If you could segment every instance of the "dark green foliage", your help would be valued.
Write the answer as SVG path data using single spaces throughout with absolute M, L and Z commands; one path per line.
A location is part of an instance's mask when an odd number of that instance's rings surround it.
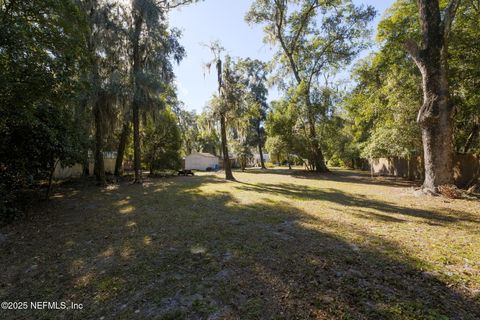
M 422 103 L 421 75 L 406 53 L 404 46 L 406 39 L 421 39 L 417 5 L 410 1 L 397 1 L 386 13 L 378 27 L 377 40 L 381 49 L 356 64 L 352 74 L 357 84 L 343 103 L 347 113 L 345 118 L 347 125 L 343 131 L 350 137 L 349 150 L 357 149 L 357 155 L 365 157 L 409 157 L 422 155 L 422 146 L 420 129 L 416 122 L 417 114 Z M 478 152 L 480 143 L 479 134 L 480 96 L 478 91 L 480 51 L 478 22 L 480 17 L 480 8 L 475 1 L 468 0 L 461 3 L 450 33 L 449 56 L 448 62 L 450 66 L 449 74 L 452 99 L 455 106 L 454 144 L 456 152 Z
M 296 157 L 300 159 L 305 159 L 308 157 L 307 140 L 305 133 L 305 125 L 295 109 L 295 102 L 288 103 L 289 99 L 277 101 L 273 101 L 271 105 L 271 111 L 268 115 L 266 123 L 266 130 L 267 134 L 266 147 L 271 156 L 275 161 L 280 163 L 285 162 L 291 162 L 291 158 Z
M 151 173 L 152 175 L 155 171 L 168 170 L 175 170 L 180 169 L 181 165 L 180 156 L 180 152 L 182 141 L 180 132 L 175 114 L 167 108 L 166 110 L 161 111 L 153 118 L 149 120 L 145 130 L 145 141 L 144 145 L 145 155 L 145 160 L 149 167 Z
M 480 30 L 479 26 L 480 18 L 480 2 L 473 0 L 464 0 L 458 10 L 455 22 L 452 29 L 449 52 L 451 56 L 449 62 L 451 78 L 451 84 L 454 94 L 454 102 L 457 107 L 457 113 L 455 117 L 455 146 L 457 152 L 461 152 L 480 153 L 480 92 L 479 88 L 480 80 Z
M 84 41 L 82 34 L 86 23 L 74 1 L 47 0 L 38 2 L 22 1 L 5 1 L 0 3 L 0 71 L 0 168 L 0 187 L 1 197 L 0 210 L 5 211 L 15 203 L 16 191 L 31 186 L 37 182 L 48 177 L 57 160 L 65 164 L 75 162 L 85 144 L 85 138 L 80 132 L 75 121 L 75 99 L 82 85 L 77 76 L 84 65 L 83 57 Z
M 327 172 L 317 128 L 325 114 L 322 109 L 322 89 L 318 84 L 325 75 L 336 73 L 339 69 L 352 62 L 358 53 L 367 47 L 365 39 L 369 33 L 368 24 L 375 15 L 375 10 L 371 7 L 355 6 L 350 0 L 334 1 L 285 1 L 256 0 L 245 17 L 248 23 L 264 25 L 265 36 L 264 41 L 276 46 L 278 50 L 274 60 L 277 71 L 276 81 L 281 88 L 295 91 L 296 108 L 298 113 L 302 115 L 304 120 L 309 152 L 308 157 L 312 171 Z
M 165 15 L 171 7 L 187 2 L 166 1 L 160 4 L 150 1 L 134 1 L 133 15 L 119 2 L 60 0 L 35 1 L 0 1 L 0 84 L 0 193 L 1 197 L 0 212 L 9 211 L 17 201 L 19 192 L 52 179 L 54 169 L 56 165 L 86 164 L 88 151 L 95 154 L 97 173 L 102 172 L 102 151 L 117 145 L 115 138 L 116 125 L 128 123 L 130 112 L 126 107 L 131 101 L 134 92 L 135 100 L 142 108 L 142 116 L 145 123 L 151 121 L 150 116 L 165 108 L 175 94 L 170 87 L 174 78 L 171 61 L 179 62 L 185 53 L 178 41 L 180 31 L 169 29 Z M 130 57 L 134 46 L 141 46 L 138 57 L 142 63 L 136 71 L 132 72 Z M 137 10 L 142 13 L 144 22 L 137 31 L 143 31 L 137 39 L 132 38 Z M 178 156 L 169 155 L 165 167 L 178 167 Z M 101 183 L 105 185 L 105 176 L 98 174 Z

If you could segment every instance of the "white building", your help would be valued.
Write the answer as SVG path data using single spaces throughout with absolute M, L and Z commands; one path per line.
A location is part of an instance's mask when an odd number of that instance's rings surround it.
M 249 164 L 249 165 L 254 166 L 260 166 L 261 162 L 260 155 L 259 153 L 254 153 L 252 158 L 250 159 Z M 268 162 L 270 162 L 270 158 L 268 153 L 263 153 L 263 159 L 265 163 Z
M 213 170 L 219 168 L 219 161 L 218 157 L 208 153 L 192 153 L 185 158 L 185 170 L 200 170 L 205 171 L 209 168 Z
M 84 168 L 83 164 L 76 163 L 72 166 L 68 166 L 64 167 L 59 161 L 56 165 L 53 176 L 54 179 L 66 179 L 74 177 L 78 177 L 82 176 L 84 172 Z M 117 155 L 117 151 L 103 151 L 104 168 L 105 172 L 109 174 L 114 174 L 115 167 Z M 88 151 L 88 171 L 90 176 L 94 175 L 94 160 L 92 151 Z

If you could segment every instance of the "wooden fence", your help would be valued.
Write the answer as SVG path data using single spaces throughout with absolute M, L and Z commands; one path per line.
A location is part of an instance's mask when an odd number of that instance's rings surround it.
M 372 171 L 373 174 L 380 175 L 402 177 L 412 180 L 422 180 L 424 177 L 424 170 L 423 161 L 421 157 L 409 159 L 395 157 L 390 158 L 382 158 L 369 160 L 357 161 L 359 169 Z M 457 154 L 454 158 L 454 174 L 455 184 L 460 187 L 467 187 L 480 177 L 480 157 L 472 154 Z

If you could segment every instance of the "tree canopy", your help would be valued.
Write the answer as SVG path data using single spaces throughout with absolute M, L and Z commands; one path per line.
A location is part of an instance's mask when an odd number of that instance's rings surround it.
M 0 143 L 0 191 L 4 199 L 1 210 L 7 210 L 23 190 L 50 182 L 55 168 L 81 163 L 87 172 L 92 160 L 98 184 L 105 185 L 109 180 L 104 164 L 104 153 L 114 150 L 116 157 L 115 175 L 120 176 L 124 167 L 133 169 L 136 182 L 141 182 L 143 170 L 157 171 L 181 168 L 181 158 L 193 152 L 207 152 L 223 158 L 226 167 L 234 158 L 242 169 L 251 163 L 267 168 L 266 158 L 281 164 L 300 164 L 313 171 L 328 172 L 327 165 L 356 167 L 361 159 L 396 157 L 412 160 L 423 159 L 429 176 L 437 158 L 444 158 L 450 173 L 441 183 L 451 182 L 451 153 L 480 153 L 480 95 L 479 90 L 480 32 L 478 28 L 480 9 L 477 0 L 420 2 L 398 0 L 385 12 L 377 27 L 375 42 L 372 47 L 370 25 L 376 13 L 373 7 L 354 4 L 351 0 L 325 1 L 290 0 L 254 0 L 245 16 L 246 23 L 263 27 L 264 42 L 271 46 L 273 55 L 271 61 L 262 61 L 248 57 L 234 57 L 218 41 L 207 45 L 213 55 L 206 67 L 213 70 L 218 86 L 202 113 L 192 112 L 177 96 L 174 68 L 188 53 L 182 45 L 181 30 L 170 27 L 168 17 L 170 10 L 196 2 L 192 0 L 140 0 L 126 1 L 104 0 L 48 0 L 37 3 L 4 0 L 0 2 L 0 69 Z M 439 157 L 441 142 L 450 140 L 453 150 Z M 272 87 L 276 87 L 280 96 L 273 102 L 268 96 Z M 368 47 L 372 51 L 358 58 Z M 431 183 L 435 189 L 439 183 L 437 179 Z M 428 37 L 441 39 L 439 44 Z M 347 81 L 341 79 L 347 73 Z

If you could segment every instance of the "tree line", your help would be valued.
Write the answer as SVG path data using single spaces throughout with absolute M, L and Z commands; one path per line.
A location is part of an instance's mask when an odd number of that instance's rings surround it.
M 376 39 L 378 50 L 357 63 L 351 72 L 356 84 L 343 101 L 344 116 L 342 120 L 342 146 L 339 158 L 346 159 L 362 156 L 366 158 L 395 156 L 410 159 L 422 157 L 425 168 L 424 189 L 433 193 L 439 185 L 453 184 L 453 154 L 458 153 L 478 154 L 480 149 L 479 132 L 480 104 L 478 86 L 480 78 L 478 66 L 480 55 L 479 31 L 477 27 L 480 17 L 480 6 L 478 1 L 421 1 L 415 2 L 402 0 L 395 3 L 385 14 L 378 27 Z
M 161 163 L 173 161 L 178 163 L 178 143 L 180 135 L 173 112 L 177 103 L 174 84 L 173 63 L 179 63 L 186 54 L 179 41 L 181 32 L 168 26 L 168 12 L 174 8 L 194 2 L 189 0 L 138 0 L 128 1 L 80 0 L 50 0 L 38 2 L 5 0 L 0 2 L 0 21 L 2 32 L 0 39 L 1 92 L 0 97 L 1 118 L 0 123 L 0 163 L 2 211 L 8 211 L 18 195 L 17 191 L 37 185 L 40 181 L 51 180 L 55 167 L 60 163 L 65 166 L 80 162 L 88 165 L 89 151 L 94 159 L 95 177 L 99 185 L 106 185 L 103 155 L 105 149 L 118 151 L 115 173 L 120 174 L 122 161 L 128 149 L 127 145 L 133 140 L 135 182 L 141 182 L 142 158 L 152 169 L 159 164 L 158 152 L 169 155 Z
M 264 24 L 266 42 L 277 44 L 278 52 L 271 64 L 276 68 L 272 80 L 277 80 L 285 95 L 280 100 L 272 102 L 265 126 L 267 134 L 267 150 L 290 163 L 294 161 L 306 163 L 310 170 L 324 172 L 323 163 L 353 167 L 357 159 L 383 157 L 422 158 L 425 178 L 422 189 L 428 193 L 436 193 L 439 186 L 453 184 L 453 157 L 455 153 L 479 153 L 479 127 L 480 108 L 478 86 L 479 77 L 478 68 L 480 44 L 477 26 L 480 18 L 478 1 L 471 0 L 455 1 L 397 0 L 383 16 L 376 31 L 375 51 L 354 64 L 347 86 L 335 76 L 351 62 L 368 44 L 368 23 L 374 16 L 373 8 L 353 5 L 350 1 L 321 2 L 317 1 L 301 1 L 297 2 L 257 0 L 247 15 L 247 22 Z
M 197 2 L 193 0 L 141 0 L 123 1 L 91 0 L 48 0 L 37 2 L 2 0 L 0 4 L 0 84 L 0 188 L 2 212 L 12 210 L 20 191 L 51 180 L 56 166 L 83 163 L 85 169 L 91 156 L 94 160 L 94 173 L 98 185 L 106 185 L 103 153 L 112 150 L 117 152 L 115 175 L 121 175 L 124 159 L 132 160 L 135 184 L 142 182 L 142 169 L 150 171 L 179 168 L 181 156 L 197 150 L 223 156 L 226 179 L 234 179 L 229 163 L 230 155 L 234 153 L 243 169 L 251 155 L 258 152 L 262 169 L 266 166 L 262 155 L 267 151 L 279 162 L 304 164 L 311 172 L 328 172 L 327 164 L 350 166 L 358 159 L 384 156 L 423 157 L 425 165 L 424 189 L 434 193 L 439 185 L 453 183 L 453 153 L 479 152 L 480 111 L 478 90 L 480 51 L 478 24 L 480 13 L 478 1 L 399 0 L 386 12 L 378 26 L 374 52 L 355 63 L 347 85 L 338 79 L 361 52 L 372 46 L 369 25 L 377 13 L 372 6 L 354 5 L 351 0 L 316 1 L 308 0 L 254 0 L 245 17 L 246 24 L 263 26 L 264 41 L 274 49 L 273 60 L 264 62 L 248 58 L 232 58 L 218 42 L 207 43 L 204 50 L 210 50 L 213 59 L 204 66 L 217 79 L 218 89 L 201 114 L 189 113 L 177 97 L 172 64 L 180 63 L 187 53 L 181 44 L 181 32 L 168 24 L 168 14 L 173 8 Z M 268 104 L 268 88 L 275 85 L 283 95 Z

